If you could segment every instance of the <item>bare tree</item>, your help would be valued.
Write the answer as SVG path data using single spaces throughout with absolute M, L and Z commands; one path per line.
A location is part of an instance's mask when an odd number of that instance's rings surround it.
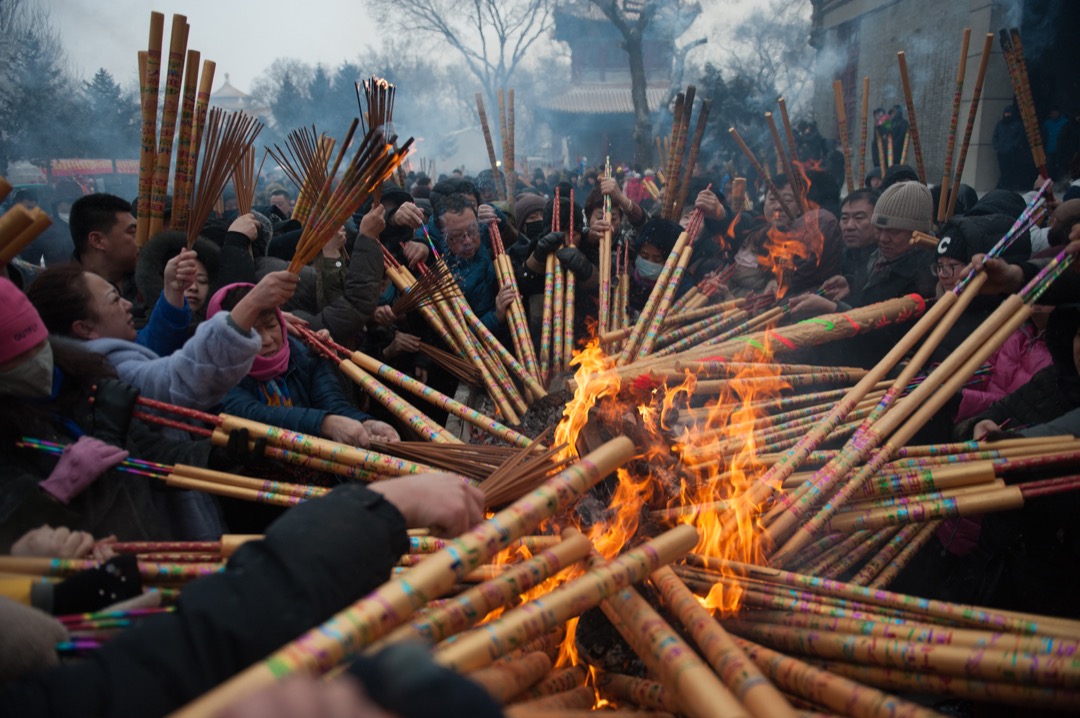
M 678 0 L 590 0 L 615 26 L 623 38 L 621 46 L 628 55 L 631 77 L 631 93 L 635 118 L 633 135 L 635 146 L 635 161 L 643 164 L 652 164 L 652 124 L 647 95 L 647 78 L 645 69 L 643 41 L 646 33 L 651 27 L 671 38 L 672 43 L 685 32 L 701 12 L 698 2 L 685 2 Z M 681 58 L 677 53 L 673 59 L 680 65 L 672 68 L 679 71 L 680 77 L 685 64 L 685 52 L 705 42 L 699 40 L 685 46 Z
M 479 81 L 488 97 L 493 99 L 500 87 L 508 87 L 528 52 L 538 40 L 548 35 L 553 25 L 554 0 L 471 0 L 464 2 L 449 0 L 374 0 L 374 7 L 404 32 L 427 35 L 443 40 L 462 57 L 471 73 Z
M 806 4 L 803 0 L 772 0 L 767 8 L 754 10 L 731 34 L 730 58 L 725 66 L 730 75 L 743 75 L 753 79 L 758 86 L 773 86 L 794 110 L 807 101 L 813 77 L 814 53 L 809 43 L 811 24 Z

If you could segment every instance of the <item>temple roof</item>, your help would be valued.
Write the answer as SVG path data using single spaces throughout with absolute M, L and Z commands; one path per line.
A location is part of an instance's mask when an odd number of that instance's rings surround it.
M 559 94 L 546 97 L 539 101 L 539 105 L 548 110 L 573 114 L 632 114 L 634 110 L 630 85 L 576 85 Z M 655 111 L 665 99 L 669 91 L 669 86 L 648 86 L 647 91 L 647 98 L 650 111 Z

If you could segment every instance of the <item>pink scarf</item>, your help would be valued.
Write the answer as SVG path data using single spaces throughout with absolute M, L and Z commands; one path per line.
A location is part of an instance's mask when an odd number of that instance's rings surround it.
M 284 374 L 288 368 L 290 357 L 290 349 L 285 320 L 282 310 L 275 309 L 282 335 L 282 346 L 277 352 L 268 356 L 257 356 L 254 360 L 249 376 L 258 381 L 264 382 Z M 215 293 L 208 304 L 206 316 L 208 320 L 215 314 L 222 310 L 222 302 L 227 293 L 237 287 L 254 287 L 249 283 L 234 283 L 223 287 Z

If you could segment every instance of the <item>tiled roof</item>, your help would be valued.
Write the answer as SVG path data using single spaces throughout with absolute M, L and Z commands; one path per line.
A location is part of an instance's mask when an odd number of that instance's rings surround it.
M 613 114 L 634 113 L 630 86 L 616 85 L 580 85 L 572 87 L 560 94 L 547 97 L 539 101 L 540 106 L 552 111 L 576 114 Z M 649 111 L 655 111 L 664 100 L 669 90 L 668 86 L 651 86 L 646 89 Z

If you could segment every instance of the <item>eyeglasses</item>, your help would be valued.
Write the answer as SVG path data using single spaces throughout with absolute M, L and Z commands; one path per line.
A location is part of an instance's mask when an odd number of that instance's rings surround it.
M 933 263 L 930 268 L 933 276 L 941 278 L 948 278 L 958 273 L 964 268 L 963 265 Z
M 472 239 L 479 239 L 480 235 L 479 226 L 473 225 L 462 233 L 457 233 L 453 235 L 446 235 L 445 239 L 448 245 L 451 244 L 458 244 L 467 238 Z

